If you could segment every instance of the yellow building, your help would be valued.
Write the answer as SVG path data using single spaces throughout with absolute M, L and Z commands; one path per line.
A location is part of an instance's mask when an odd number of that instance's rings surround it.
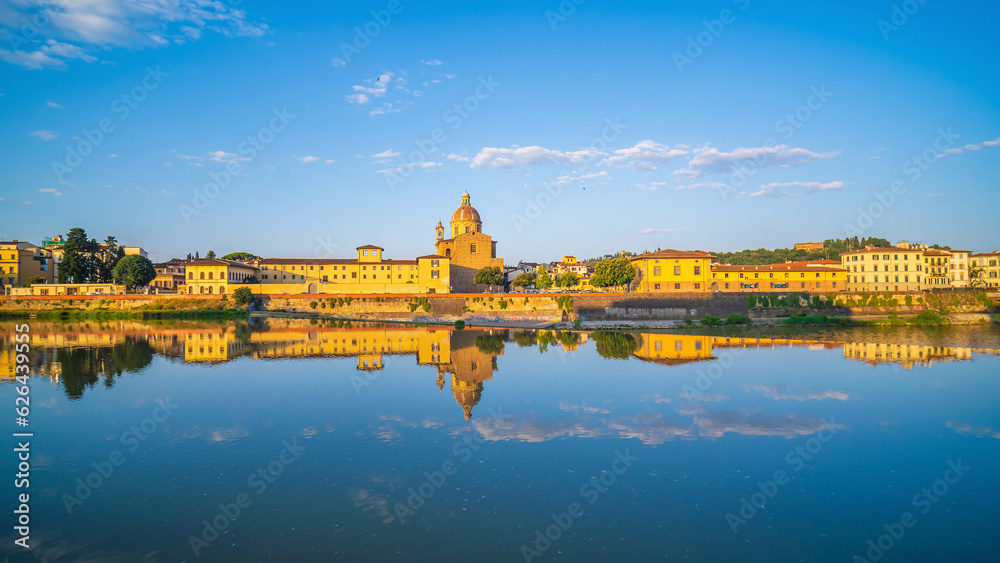
M 644 254 L 630 258 L 630 262 L 635 266 L 637 274 L 633 283 L 638 285 L 637 291 L 641 293 L 674 292 L 699 292 L 708 290 L 710 264 L 714 256 L 704 251 L 683 251 L 668 249 Z
M 919 247 L 911 247 L 906 243 L 893 247 L 877 248 L 870 245 L 863 249 L 841 253 L 842 266 L 848 271 L 848 291 L 857 292 L 874 292 L 919 291 L 925 288 L 924 278 L 924 250 Z
M 497 257 L 497 242 L 482 232 L 482 223 L 479 212 L 471 205 L 469 193 L 465 192 L 462 196 L 461 205 L 454 213 L 449 225 L 450 238 L 444 239 L 445 229 L 439 220 L 436 229 L 436 254 L 450 260 L 450 279 L 451 291 L 462 293 L 476 292 L 483 288 L 474 283 L 476 272 L 485 267 L 496 267 L 503 271 L 503 260 Z
M 993 289 L 1000 287 L 1000 251 L 994 251 L 991 253 L 981 253 L 970 256 L 970 267 L 981 271 L 978 278 L 974 282 L 976 287 L 992 288 Z
M 949 251 L 937 249 L 927 249 L 923 251 L 924 270 L 923 289 L 931 290 L 938 289 L 944 289 L 951 286 L 951 254 Z
M 804 291 L 816 293 L 843 292 L 847 287 L 847 269 L 841 268 L 839 262 L 822 260 L 813 262 L 800 262 L 765 265 L 712 265 L 709 289 L 713 291 L 732 292 L 775 292 Z
M 0 241 L 0 290 L 0 294 L 10 294 L 10 288 L 28 285 L 29 278 L 40 277 L 47 283 L 53 282 L 54 271 L 49 254 L 43 249 L 25 241 L 11 240 L 13 241 Z
M 126 294 L 126 286 L 109 283 L 90 283 L 70 284 L 48 283 L 46 284 L 34 284 L 27 288 L 11 288 L 10 295 L 37 296 L 67 296 L 90 295 L 105 295 Z
M 971 251 L 963 250 L 953 250 L 948 251 L 951 253 L 950 264 L 950 283 L 951 287 L 969 287 L 970 283 L 969 272 L 969 267 L 971 255 Z
M 212 258 L 189 260 L 185 265 L 187 277 L 184 284 L 177 286 L 177 293 L 194 295 L 211 294 L 230 294 L 236 285 L 241 285 L 246 278 L 257 275 L 258 271 L 255 267 L 241 262 L 231 261 Z
M 414 293 L 450 293 L 450 260 L 446 257 L 438 255 L 421 256 L 413 260 L 394 260 L 384 258 L 384 248 L 374 245 L 357 246 L 357 259 L 325 259 L 269 258 L 252 262 L 258 269 L 259 284 L 250 286 L 255 293 L 311 293 L 399 294 Z

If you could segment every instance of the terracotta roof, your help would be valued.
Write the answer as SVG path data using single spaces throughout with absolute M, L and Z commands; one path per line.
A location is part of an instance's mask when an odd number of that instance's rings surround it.
M 357 247 L 356 248 L 357 250 L 366 249 L 375 249 L 384 250 L 382 247 L 375 245 L 368 244 L 370 245 L 365 245 Z
M 692 251 L 684 251 L 672 249 L 666 249 L 631 257 L 629 260 L 632 261 L 644 259 L 695 258 L 714 258 L 713 255 L 707 252 L 698 250 Z
M 421 256 L 417 257 L 417 260 L 422 259 L 447 259 L 447 257 L 435 254 L 431 254 L 429 255 Z
M 942 256 L 946 256 L 951 254 L 951 252 L 946 250 L 930 248 L 924 251 L 925 256 L 926 255 Z
M 972 256 L 976 257 L 983 256 L 983 257 L 990 256 L 995 256 L 1000 255 L 1000 251 L 994 251 L 987 253 L 983 253 L 973 254 Z
M 481 222 L 480 216 L 477 210 L 470 205 L 462 205 L 454 213 L 451 220 L 454 221 L 470 221 Z

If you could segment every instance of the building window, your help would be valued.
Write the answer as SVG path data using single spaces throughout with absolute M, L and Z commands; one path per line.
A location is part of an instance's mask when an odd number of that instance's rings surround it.
M 439 260 L 431 260 L 431 267 L 439 267 Z M 401 270 L 401 267 L 400 268 Z
M 699 283 L 695 283 L 694 285 L 694 289 L 696 290 L 700 290 L 701 288 L 701 284 Z
M 357 272 L 352 272 L 351 275 L 352 278 L 355 279 L 357 278 Z
M 654 284 L 654 290 L 659 290 L 661 289 L 660 284 Z
M 674 269 L 674 275 L 680 275 L 681 273 L 681 267 L 679 266 L 675 266 Z
M 674 289 L 676 290 L 680 290 L 681 288 L 681 284 L 679 283 L 675 283 L 674 285 Z
M 701 267 L 699 266 L 695 266 L 694 269 L 694 274 L 696 275 L 700 275 L 701 269 Z
M 476 253 L 477 251 L 477 245 L 475 244 L 471 244 L 470 247 L 470 252 L 472 253 Z
M 654 266 L 653 271 L 653 275 L 656 276 L 660 276 L 661 274 L 661 268 L 658 266 Z
M 727 281 L 724 285 L 724 287 L 726 290 L 730 289 L 730 285 Z
M 438 279 L 439 277 L 439 270 L 431 270 L 431 278 L 434 279 Z

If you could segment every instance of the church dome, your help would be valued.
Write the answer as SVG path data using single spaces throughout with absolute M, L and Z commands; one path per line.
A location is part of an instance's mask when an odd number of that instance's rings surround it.
M 452 217 L 452 221 L 470 221 L 481 222 L 481 218 L 477 210 L 470 205 L 463 205 L 456 210 Z
M 462 204 L 454 213 L 451 220 L 452 222 L 459 221 L 472 221 L 477 223 L 481 223 L 481 219 L 477 210 L 471 206 L 470 197 L 467 191 L 462 196 Z

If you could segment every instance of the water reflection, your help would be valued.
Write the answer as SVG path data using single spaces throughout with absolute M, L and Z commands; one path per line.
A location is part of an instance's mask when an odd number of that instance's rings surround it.
M 95 323 L 33 323 L 31 356 L 35 372 L 61 383 L 68 398 L 77 399 L 100 382 L 109 389 L 123 373 L 137 373 L 151 363 L 155 354 L 187 363 L 216 364 L 240 359 L 271 360 L 334 357 L 356 358 L 359 371 L 372 372 L 384 369 L 387 358 L 413 356 L 417 365 L 435 365 L 437 387 L 449 386 L 467 421 L 482 397 L 485 383 L 493 378 L 507 342 L 544 353 L 553 348 L 572 353 L 593 339 L 597 354 L 608 360 L 637 360 L 667 367 L 718 360 L 725 349 L 770 348 L 841 349 L 845 358 L 870 365 L 889 364 L 908 370 L 941 362 L 972 360 L 976 354 L 1000 355 L 1000 340 L 995 329 L 962 330 L 954 327 L 945 334 L 907 330 L 849 330 L 773 336 L 743 336 L 739 334 L 700 335 L 669 333 L 580 332 L 551 330 L 456 330 L 448 326 L 422 327 L 406 325 L 271 319 L 253 322 L 151 324 L 134 321 Z M 713 436 L 735 426 L 763 434 L 777 425 L 765 420 L 736 420 L 706 411 L 693 412 L 697 425 Z M 774 400 L 847 400 L 844 391 L 806 390 L 802 392 L 756 384 L 746 388 Z M 621 421 L 602 429 L 532 428 L 530 424 L 511 423 L 510 432 L 530 439 L 577 433 L 603 433 L 628 427 Z M 0 323 L 0 378 L 14 379 L 14 323 Z M 684 436 L 686 432 L 664 427 L 660 421 L 639 420 L 632 423 L 656 428 L 670 436 Z M 816 421 L 805 421 L 800 425 L 782 425 L 782 432 L 806 433 L 817 427 Z M 698 394 L 695 398 L 702 403 L 729 399 L 720 395 Z

